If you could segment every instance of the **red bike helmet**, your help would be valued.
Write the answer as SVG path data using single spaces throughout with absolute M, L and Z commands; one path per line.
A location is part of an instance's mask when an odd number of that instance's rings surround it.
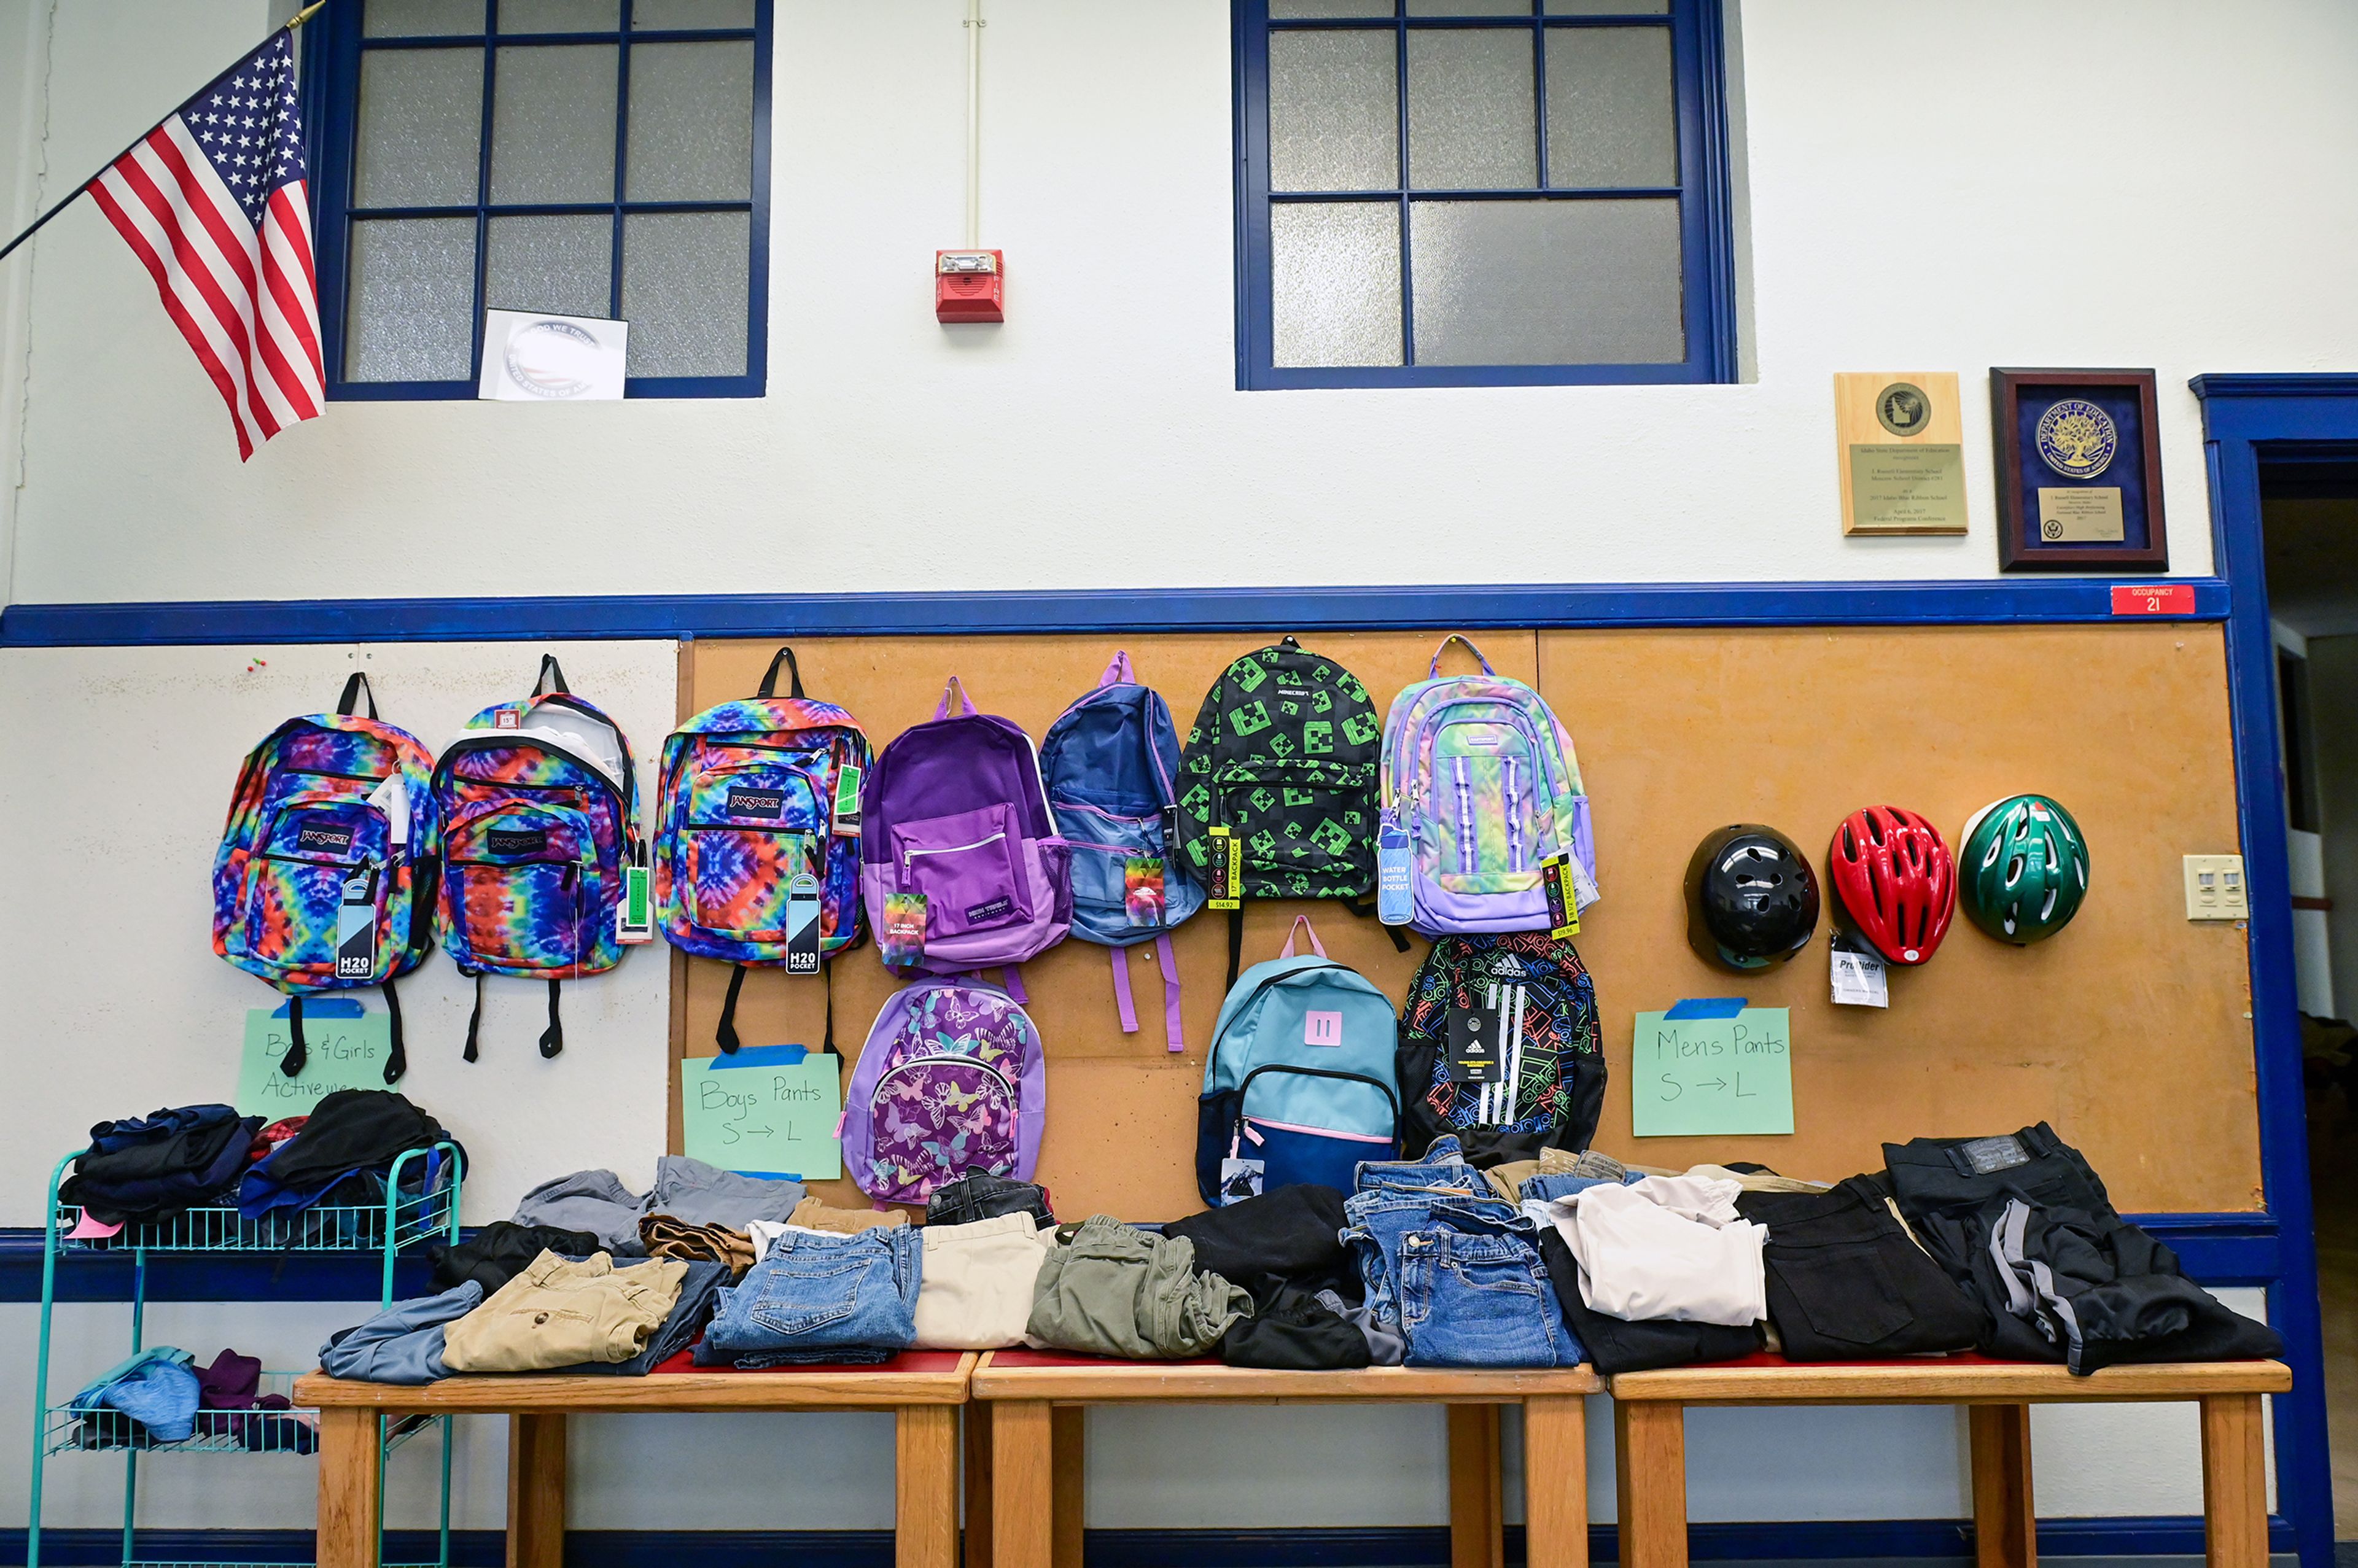
M 1830 879 L 1841 908 L 1852 925 L 1891 964 L 1915 965 L 1926 962 L 1939 946 L 1952 920 L 1956 885 L 1952 854 L 1933 824 L 1913 812 L 1892 806 L 1870 806 L 1852 814 L 1836 828 L 1829 851 Z

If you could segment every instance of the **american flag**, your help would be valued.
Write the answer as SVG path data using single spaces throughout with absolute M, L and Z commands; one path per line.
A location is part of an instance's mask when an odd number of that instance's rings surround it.
M 312 244 L 290 28 L 283 30 L 215 81 L 116 160 L 89 187 L 96 201 L 149 272 L 160 299 L 230 407 L 243 461 L 259 443 L 323 410 L 323 376 Z

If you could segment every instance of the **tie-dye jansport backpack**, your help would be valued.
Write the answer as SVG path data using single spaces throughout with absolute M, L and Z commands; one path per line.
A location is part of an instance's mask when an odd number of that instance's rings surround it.
M 1045 1070 L 1040 1034 L 1022 1007 L 999 987 L 967 979 L 936 978 L 913 983 L 887 1000 L 867 1038 L 845 1096 L 841 1143 L 845 1171 L 869 1196 L 886 1202 L 923 1203 L 939 1187 L 974 1170 L 1017 1180 L 1030 1180 L 1036 1164 L 1044 1121 Z
M 860 784 L 871 762 L 865 732 L 843 708 L 806 698 L 792 649 L 781 647 L 773 657 L 754 698 L 719 703 L 684 722 L 665 745 L 653 854 L 654 895 L 665 934 L 674 946 L 693 956 L 730 961 L 734 968 L 715 1037 L 722 1052 L 734 1054 L 741 1044 L 732 1020 L 747 965 L 765 965 L 817 974 L 820 959 L 851 945 L 860 935 Z M 789 925 L 797 890 L 817 905 L 817 938 L 797 965 Z M 790 696 L 773 696 L 781 665 L 791 676 Z
M 478 981 L 463 1056 L 476 1060 L 484 975 L 543 979 L 548 983 L 548 1023 L 538 1043 L 545 1058 L 563 1050 L 558 983 L 612 968 L 623 957 L 617 919 L 626 866 L 644 864 L 636 826 L 633 769 L 627 741 L 613 719 L 568 691 L 555 657 L 545 654 L 533 697 L 484 709 L 444 752 L 432 777 L 446 843 L 441 896 L 444 946 L 462 973 Z
M 298 1074 L 306 1061 L 302 999 L 333 990 L 381 985 L 391 1018 L 390 1053 L 383 1076 L 391 1085 L 406 1071 L 402 1023 L 393 980 L 418 965 L 432 948 L 440 834 L 429 781 L 434 759 L 414 736 L 379 719 L 365 674 L 352 675 L 336 712 L 289 719 L 249 754 L 240 774 L 213 870 L 215 952 L 287 994 L 291 1045 L 280 1066 L 288 1077 Z M 365 696 L 367 717 L 354 711 Z

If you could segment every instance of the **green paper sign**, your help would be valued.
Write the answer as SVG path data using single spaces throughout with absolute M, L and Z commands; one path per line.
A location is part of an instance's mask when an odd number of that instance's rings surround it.
M 1788 1009 L 1748 1007 L 1731 1017 L 1671 1020 L 1660 1011 L 1637 1014 L 1631 1065 L 1633 1133 L 1639 1137 L 1743 1134 L 1790 1134 L 1794 1132 Z
M 690 1058 L 680 1063 L 684 1153 L 716 1166 L 741 1173 L 809 1180 L 834 1179 L 843 1174 L 838 1127 L 841 1113 L 838 1056 L 817 1053 L 794 1063 L 724 1066 L 727 1058 Z
M 298 1076 L 287 1078 L 278 1065 L 293 1042 L 290 1022 L 266 1010 L 248 1011 L 234 1105 L 242 1115 L 260 1115 L 269 1121 L 307 1115 L 327 1093 L 344 1088 L 385 1089 L 384 1069 L 391 1053 L 390 1016 L 380 1011 L 353 1016 L 319 1016 L 320 1003 L 308 1006 L 304 1022 L 307 1059 Z

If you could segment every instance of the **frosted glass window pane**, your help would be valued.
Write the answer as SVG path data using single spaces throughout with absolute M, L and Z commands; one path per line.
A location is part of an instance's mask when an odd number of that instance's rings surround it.
M 569 32 L 616 31 L 620 24 L 619 0 L 501 0 L 498 21 L 501 33 Z
M 364 50 L 360 77 L 355 204 L 362 207 L 474 204 L 477 199 L 481 132 L 482 55 L 477 49 Z
M 1345 17 L 1393 16 L 1396 9 L 1390 0 L 1270 0 L 1269 14 L 1272 19 L 1310 19 Z
M 1412 16 L 1531 16 L 1531 0 L 1408 0 L 1407 14 Z
M 1674 199 L 1496 201 L 1436 201 L 1413 203 L 1411 219 L 1417 361 L 1420 364 L 1561 364 L 1676 362 L 1686 357 L 1682 309 L 1679 208 Z
M 1397 36 L 1390 30 L 1336 29 L 1278 31 L 1269 37 L 1270 188 L 1276 190 L 1367 190 L 1396 188 L 1399 179 Z
M 618 49 L 613 46 L 502 47 L 498 51 L 494 94 L 491 199 L 493 203 L 612 201 Z
M 704 214 L 635 214 L 625 217 L 622 312 L 630 324 L 627 373 L 636 376 L 735 375 L 744 374 L 747 341 L 750 214 L 734 212 Z
M 1391 203 L 1275 203 L 1271 215 L 1274 363 L 1279 366 L 1399 365 L 1402 361 L 1398 207 Z
M 465 380 L 471 374 L 475 223 L 471 217 L 362 222 L 352 225 L 345 377 L 354 381 Z
M 628 195 L 631 200 L 750 200 L 754 45 L 750 41 L 636 45 L 631 54 Z
M 1533 40 L 1529 28 L 1412 30 L 1408 38 L 1410 178 L 1416 189 L 1523 188 L 1536 185 Z
M 363 34 L 369 37 L 481 35 L 484 29 L 486 11 L 484 0 L 366 0 L 363 16 Z
M 1679 184 L 1671 43 L 1667 27 L 1563 27 L 1550 30 L 1546 40 L 1549 181 L 1561 188 L 1649 186 L 1668 187 Z
M 1552 16 L 1579 16 L 1668 14 L 1670 0 L 1544 0 L 1544 13 Z
M 633 27 L 640 29 L 749 28 L 754 27 L 754 0 L 636 0 L 633 9 Z
M 603 216 L 510 216 L 491 218 L 488 222 L 486 308 L 604 318 L 611 314 L 611 218 Z

